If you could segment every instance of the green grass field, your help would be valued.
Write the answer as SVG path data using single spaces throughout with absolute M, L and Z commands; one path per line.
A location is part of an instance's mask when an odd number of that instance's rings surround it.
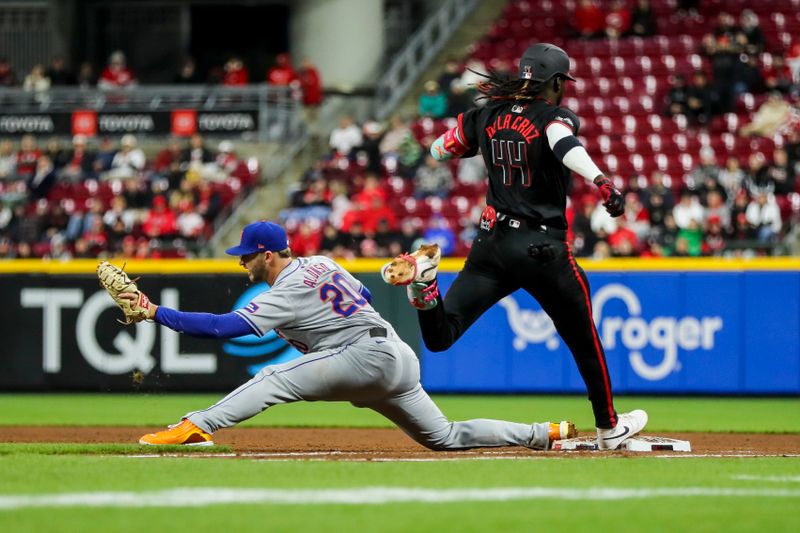
M 142 449 L 135 445 L 6 444 L 0 444 L 0 531 L 229 531 L 532 531 L 540 529 L 575 531 L 796 531 L 800 499 L 800 457 L 624 457 L 618 454 L 595 454 L 579 457 L 557 454 L 520 459 L 387 462 L 262 461 L 257 458 L 137 457 Z M 175 421 L 181 414 L 216 401 L 218 395 L 60 395 L 0 395 L 0 425 L 161 426 Z M 617 403 L 620 411 L 640 406 L 650 413 L 648 432 L 671 431 L 765 432 L 797 434 L 800 454 L 800 399 L 678 398 L 620 398 Z M 436 399 L 450 419 L 493 417 L 524 421 L 571 418 L 585 431 L 593 429 L 589 408 L 583 397 L 492 396 L 444 397 Z M 391 425 L 373 413 L 343 404 L 306 403 L 278 407 L 249 421 L 246 425 L 387 427 Z

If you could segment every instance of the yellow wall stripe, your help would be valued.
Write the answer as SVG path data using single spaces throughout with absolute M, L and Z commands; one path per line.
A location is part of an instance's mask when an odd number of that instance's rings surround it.
M 585 259 L 579 260 L 579 264 L 588 272 L 650 272 L 657 271 L 674 272 L 695 271 L 718 272 L 757 271 L 800 271 L 800 257 L 784 257 L 768 258 L 746 259 L 706 258 L 620 259 L 594 260 Z M 245 273 L 234 257 L 230 259 L 164 260 L 128 260 L 126 270 L 132 274 L 192 274 Z M 70 261 L 48 260 L 16 260 L 0 261 L 0 274 L 24 274 L 43 273 L 53 275 L 86 274 L 94 273 L 99 260 L 80 259 Z M 339 262 L 352 273 L 378 273 L 381 267 L 388 259 L 358 259 Z M 459 272 L 464 264 L 464 258 L 447 258 L 442 260 L 440 270 L 446 272 Z M 115 265 L 122 266 L 124 260 L 112 260 Z

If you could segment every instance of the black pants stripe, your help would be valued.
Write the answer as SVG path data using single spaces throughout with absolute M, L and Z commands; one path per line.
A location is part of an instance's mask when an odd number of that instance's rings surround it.
M 608 428 L 616 425 L 617 415 L 613 405 L 613 396 L 603 348 L 593 321 L 588 281 L 583 271 L 573 259 L 567 243 L 539 232 L 522 228 L 514 229 L 498 223 L 491 232 L 481 231 L 474 243 L 463 271 L 459 273 L 446 295 L 433 310 L 418 312 L 424 343 L 432 351 L 445 351 L 488 309 L 502 298 L 521 288 L 533 296 L 553 321 L 557 331 L 570 350 L 587 387 L 597 427 Z M 533 258 L 528 251 L 530 246 L 545 247 L 548 252 Z

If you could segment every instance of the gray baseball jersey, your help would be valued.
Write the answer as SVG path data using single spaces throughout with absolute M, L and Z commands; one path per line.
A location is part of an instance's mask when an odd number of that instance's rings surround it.
M 258 296 L 237 312 L 260 336 L 272 329 L 307 354 L 282 364 L 266 366 L 250 380 L 207 409 L 189 413 L 183 417 L 210 433 L 234 425 L 253 416 L 274 405 L 299 401 L 348 401 L 358 407 L 370 408 L 391 420 L 416 441 L 430 449 L 455 449 L 514 445 L 540 449 L 547 448 L 549 423 L 522 424 L 498 420 L 477 419 L 461 422 L 450 422 L 421 386 L 419 361 L 412 349 L 398 337 L 394 330 L 361 295 L 362 284 L 332 260 L 319 256 L 294 259 L 277 277 L 270 290 Z
M 236 311 L 253 329 L 260 337 L 272 329 L 303 353 L 317 351 L 347 345 L 364 336 L 371 328 L 380 327 L 393 331 L 391 325 L 382 318 L 362 295 L 362 283 L 331 259 L 323 256 L 314 256 L 294 259 L 278 276 L 270 289 L 253 299 L 248 305 Z

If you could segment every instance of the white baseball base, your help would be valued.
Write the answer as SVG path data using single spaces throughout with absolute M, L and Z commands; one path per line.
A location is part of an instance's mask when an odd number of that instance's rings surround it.
M 691 452 L 691 445 L 689 441 L 653 436 L 645 436 L 639 435 L 624 441 L 618 450 L 622 450 L 634 452 L 669 451 L 682 452 Z M 554 441 L 551 449 L 561 451 L 592 451 L 597 449 L 596 437 L 586 436 L 572 439 Z

